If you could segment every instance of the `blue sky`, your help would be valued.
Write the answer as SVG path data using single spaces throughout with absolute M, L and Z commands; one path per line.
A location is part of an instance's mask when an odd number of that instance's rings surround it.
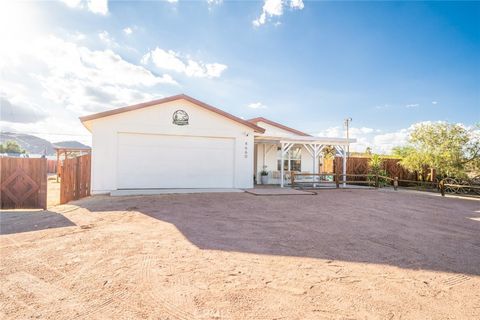
M 129 2 L 69 0 L 64 2 L 2 4 L 2 43 L 9 43 L 8 48 L 0 53 L 2 72 L 0 92 L 2 99 L 2 130 L 32 132 L 51 140 L 77 139 L 89 143 L 89 136 L 76 118 L 81 115 L 179 93 L 185 93 L 244 118 L 263 116 L 312 134 L 343 136 L 343 118 L 353 117 L 353 135 L 359 139 L 357 151 L 371 145 L 376 151 L 387 152 L 392 146 L 404 143 L 412 124 L 425 121 L 459 122 L 469 127 L 480 120 L 480 2 L 334 2 L 287 1 L 223 1 Z

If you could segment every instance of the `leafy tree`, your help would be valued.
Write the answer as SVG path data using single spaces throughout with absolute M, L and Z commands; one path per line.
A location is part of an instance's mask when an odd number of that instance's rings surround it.
M 459 124 L 451 124 L 444 122 L 437 123 L 425 123 L 417 125 L 411 133 L 409 139 L 409 145 L 402 147 L 398 147 L 393 150 L 394 155 L 402 158 L 401 163 L 402 166 L 412 171 L 421 172 L 425 166 L 436 169 L 438 175 L 465 177 L 468 170 L 480 167 L 480 153 L 479 124 L 470 130 Z
M 382 170 L 383 160 L 378 154 L 374 154 L 369 161 L 369 171 L 374 174 L 380 174 Z
M 368 163 L 369 167 L 369 171 L 368 180 L 370 181 L 374 181 L 377 175 L 378 176 L 382 176 L 386 177 L 388 175 L 386 171 L 383 166 L 384 166 L 384 158 L 377 154 L 373 154 L 370 159 Z M 380 185 L 387 185 L 388 181 L 384 178 L 379 178 L 379 181 Z
M 25 153 L 25 150 L 21 148 L 21 146 L 15 141 L 7 141 L 3 144 L 0 144 L 0 153 L 18 153 L 20 154 Z
M 371 147 L 367 147 L 365 150 L 365 155 L 370 156 L 372 155 L 372 151 Z
M 332 146 L 328 145 L 323 148 L 322 153 L 324 158 L 329 159 L 334 158 L 336 154 L 336 149 Z

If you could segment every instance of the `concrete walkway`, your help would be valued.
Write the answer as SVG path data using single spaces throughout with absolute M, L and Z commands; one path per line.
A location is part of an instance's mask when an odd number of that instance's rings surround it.
M 205 193 L 240 193 L 245 191 L 240 189 L 224 188 L 204 188 L 200 189 L 129 189 L 115 190 L 110 192 L 110 196 L 128 196 L 149 195 L 172 194 L 182 194 Z
M 260 196 L 269 196 L 290 195 L 314 195 L 317 193 L 313 191 L 295 190 L 297 189 L 285 188 L 269 188 L 263 187 L 261 188 L 245 189 L 245 192 L 255 195 Z

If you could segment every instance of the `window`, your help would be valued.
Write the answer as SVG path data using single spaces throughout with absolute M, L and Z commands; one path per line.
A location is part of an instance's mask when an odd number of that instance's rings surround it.
M 284 170 L 287 171 L 296 171 L 300 172 L 301 170 L 301 157 L 302 147 L 300 146 L 293 146 L 287 153 L 284 157 Z M 277 170 L 280 171 L 281 169 L 281 149 L 279 146 L 277 149 Z

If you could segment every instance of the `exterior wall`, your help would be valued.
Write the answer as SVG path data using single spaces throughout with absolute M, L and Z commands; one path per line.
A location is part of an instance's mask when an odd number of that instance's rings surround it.
M 277 170 L 278 156 L 277 146 L 273 146 L 270 144 L 266 144 L 259 143 L 256 145 L 257 151 L 257 155 L 256 159 L 257 163 L 257 170 L 256 175 L 257 179 L 257 183 L 260 183 L 260 173 L 263 169 L 264 163 L 267 167 L 266 169 L 269 173 L 268 184 L 279 184 L 281 180 L 275 176 L 279 176 L 279 170 Z M 256 134 L 260 137 L 286 137 L 291 138 L 297 136 L 297 135 L 289 131 L 260 121 L 256 124 L 266 130 L 263 134 Z M 309 152 L 302 145 L 301 160 L 301 172 L 313 172 L 313 159 Z M 266 153 L 264 162 L 264 149 L 269 151 Z
M 257 163 L 257 171 L 256 173 L 257 183 L 260 183 L 260 173 L 263 169 L 264 162 L 267 167 L 266 170 L 269 174 L 268 184 L 280 184 L 280 179 L 276 178 L 273 172 L 278 171 L 277 168 L 278 159 L 277 152 L 277 147 L 279 146 L 268 144 L 258 143 L 256 145 L 257 151 L 257 155 L 256 159 Z M 301 160 L 301 172 L 313 172 L 313 159 L 309 152 L 302 145 Z M 264 160 L 264 148 L 267 152 L 265 156 L 265 163 Z M 316 172 L 318 173 L 318 168 L 316 168 Z M 316 163 L 320 162 L 320 160 Z
M 233 138 L 235 142 L 234 171 L 234 188 L 251 188 L 253 184 L 253 162 L 254 130 L 227 118 L 198 106 L 186 100 L 181 99 L 163 104 L 159 106 L 153 106 L 89 121 L 85 124 L 90 127 L 92 134 L 92 194 L 107 193 L 118 188 L 117 180 L 118 174 L 118 133 L 136 133 L 187 136 L 212 137 Z M 186 111 L 189 116 L 189 124 L 182 126 L 172 124 L 172 116 L 175 111 L 180 109 Z M 148 154 L 139 154 L 138 157 L 148 157 Z M 135 167 L 131 169 L 133 175 Z

